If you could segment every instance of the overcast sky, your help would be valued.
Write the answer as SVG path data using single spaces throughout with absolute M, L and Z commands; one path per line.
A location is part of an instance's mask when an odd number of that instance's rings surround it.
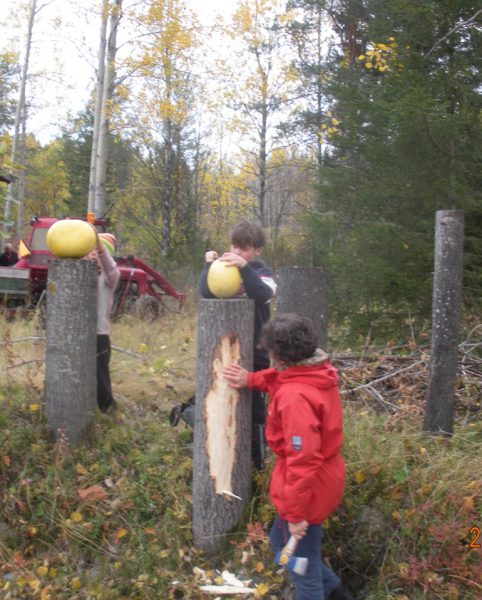
M 32 49 L 30 73 L 44 71 L 41 88 L 35 88 L 35 82 L 30 82 L 30 92 L 33 96 L 30 125 L 32 131 L 41 142 L 45 142 L 58 133 L 59 118 L 65 117 L 69 109 L 73 115 L 83 109 L 94 84 L 98 38 L 98 27 L 95 19 L 90 26 L 76 15 L 79 11 L 88 14 L 89 8 L 100 6 L 101 0 L 37 0 L 37 8 L 44 6 L 39 13 L 35 26 L 35 44 Z M 19 29 L 15 20 L 7 20 L 7 15 L 20 14 L 19 9 L 26 4 L 26 0 L 0 0 L 0 49 L 23 48 L 26 32 L 26 18 L 19 19 L 23 26 Z M 202 24 L 207 25 L 213 23 L 217 16 L 230 17 L 237 4 L 237 0 L 187 0 L 188 4 L 197 13 Z M 54 31 L 53 22 L 61 15 L 62 26 Z M 55 74 L 61 70 L 64 74 L 61 79 Z M 52 76 L 45 76 L 51 70 Z M 70 88 L 66 92 L 66 82 Z

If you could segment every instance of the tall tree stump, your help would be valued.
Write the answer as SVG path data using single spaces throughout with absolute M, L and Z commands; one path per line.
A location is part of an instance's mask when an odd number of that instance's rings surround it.
M 295 267 L 280 267 L 279 272 L 279 285 L 277 297 L 277 313 L 295 313 L 311 319 L 317 333 L 320 347 L 326 350 L 328 327 L 328 277 L 322 268 L 293 266 Z
M 459 329 L 461 317 L 461 297 L 463 266 L 464 215 L 462 211 L 449 210 L 436 212 L 434 277 L 433 286 L 431 354 L 428 389 L 423 428 L 425 432 L 449 435 L 453 432 L 453 413 L 455 397 L 455 386 L 457 370 L 457 356 Z
M 254 301 L 247 299 L 219 300 L 202 299 L 199 306 L 196 401 L 193 466 L 193 534 L 195 546 L 210 554 L 219 550 L 228 533 L 239 521 L 251 493 L 251 395 L 249 390 L 232 388 L 222 374 L 223 367 L 237 362 L 250 371 L 253 363 Z
M 48 272 L 47 295 L 45 410 L 48 422 L 53 429 L 57 437 L 63 436 L 71 447 L 91 438 L 93 421 L 96 408 L 96 340 L 97 318 L 97 264 L 91 260 L 57 259 L 51 261 Z

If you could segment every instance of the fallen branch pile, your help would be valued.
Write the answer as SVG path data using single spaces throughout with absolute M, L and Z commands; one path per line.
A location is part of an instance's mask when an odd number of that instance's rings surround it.
M 395 416 L 423 413 L 426 393 L 429 377 L 430 353 L 428 347 L 407 347 L 402 354 L 399 347 L 396 354 L 388 348 L 373 351 L 368 354 L 358 355 L 336 354 L 332 356 L 332 362 L 339 369 L 342 392 L 345 402 L 354 402 L 363 404 L 384 413 Z M 459 345 L 458 370 L 455 411 L 458 419 L 465 423 L 476 418 L 480 418 L 482 389 L 482 341 L 475 338 L 482 333 L 482 324 L 472 329 L 466 340 Z

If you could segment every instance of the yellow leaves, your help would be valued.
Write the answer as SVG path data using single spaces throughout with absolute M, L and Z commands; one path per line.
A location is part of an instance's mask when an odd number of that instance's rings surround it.
M 356 480 L 358 484 L 361 484 L 365 482 L 366 481 L 366 477 L 364 472 L 361 470 L 359 470 L 354 473 L 355 480 Z
M 248 32 L 252 30 L 253 18 L 249 5 L 247 3 L 240 6 L 234 15 L 233 20 L 235 24 L 237 30 L 242 33 Z
M 114 535 L 114 541 L 113 539 L 114 544 L 118 544 L 121 539 L 127 536 L 129 532 L 124 528 L 120 527 L 122 528 L 118 528 Z
M 50 600 L 52 599 L 51 592 L 51 586 L 49 585 L 42 588 L 40 596 L 41 600 Z
M 48 574 L 49 570 L 48 566 L 44 565 L 42 565 L 37 568 L 36 572 L 39 577 L 44 577 Z
M 29 405 L 29 409 L 31 413 L 35 413 L 40 411 L 41 407 L 41 405 L 37 403 L 34 403 Z
M 33 592 L 38 592 L 41 586 L 41 582 L 39 579 L 33 578 L 28 581 L 28 585 Z
M 79 523 L 83 521 L 83 516 L 80 512 L 76 511 L 71 514 L 70 519 L 72 521 L 75 523 Z
M 72 589 L 76 591 L 80 589 L 81 587 L 81 582 L 80 578 L 76 577 L 73 580 L 72 578 L 71 585 Z
M 474 498 L 473 496 L 466 496 L 464 497 L 463 498 L 463 502 L 460 508 L 461 512 L 467 514 L 469 514 L 475 511 L 475 507 Z
M 364 64 L 365 69 L 370 70 L 374 70 L 380 73 L 388 71 L 395 66 L 401 66 L 401 64 L 397 62 L 398 58 L 396 54 L 396 44 L 393 37 L 389 37 L 389 44 L 381 43 L 369 42 L 365 53 L 358 56 L 358 60 Z
M 265 565 L 260 561 L 258 561 L 255 566 L 254 569 L 257 573 L 260 573 L 264 571 L 265 569 Z
M 257 585 L 256 588 L 255 594 L 254 594 L 256 598 L 265 596 L 269 591 L 269 588 L 267 584 L 263 582 Z
M 82 465 L 79 463 L 78 462 L 75 466 L 75 470 L 78 475 L 84 476 L 88 474 L 88 470 Z

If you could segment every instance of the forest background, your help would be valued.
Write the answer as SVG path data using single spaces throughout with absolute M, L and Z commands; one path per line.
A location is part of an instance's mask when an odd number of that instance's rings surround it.
M 261 222 L 269 233 L 265 259 L 272 268 L 294 265 L 323 267 L 329 275 L 329 350 L 339 371 L 344 404 L 347 486 L 342 506 L 325 525 L 325 554 L 356 596 L 370 600 L 473 600 L 480 597 L 480 438 L 481 159 L 481 3 L 465 0 L 245 0 L 233 5 L 232 17 L 212 22 L 194 13 L 188 0 L 43 1 L 15 2 L 3 21 L 0 51 L 0 176 L 13 182 L 0 182 L 3 242 L 25 236 L 32 215 L 85 215 L 89 206 L 91 160 L 98 85 L 97 48 L 103 24 L 117 24 L 111 95 L 104 108 L 108 145 L 102 213 L 108 215 L 121 254 L 133 253 L 152 264 L 190 294 L 182 311 L 148 323 L 127 315 L 113 325 L 112 378 L 120 409 L 116 417 L 98 416 L 95 445 L 68 453 L 61 442 L 53 444 L 42 412 L 45 332 L 36 320 L 1 321 L 0 360 L 0 597 L 5 598 L 56 598 L 116 600 L 120 598 L 199 598 L 201 583 L 218 581 L 224 568 L 252 581 L 256 598 L 291 598 L 283 574 L 273 566 L 265 535 L 274 514 L 267 493 L 269 470 L 259 478 L 240 530 L 229 534 L 229 549 L 210 561 L 191 545 L 191 430 L 168 426 L 169 409 L 194 393 L 196 361 L 197 278 L 206 249 L 226 250 L 231 226 L 245 216 Z M 465 211 L 463 318 L 460 338 L 454 433 L 451 439 L 422 435 L 421 425 L 428 375 L 435 211 L 450 209 Z M 79 53 L 91 69 L 64 73 L 63 61 L 80 32 Z M 80 109 L 62 112 L 73 86 Z M 55 123 L 44 121 L 41 115 L 47 105 L 54 105 Z M 31 35 L 30 62 L 26 64 L 28 31 Z M 54 7 L 62 7 L 61 16 L 49 19 Z
M 118 17 L 115 67 L 110 98 L 105 107 L 109 135 L 104 210 L 118 239 L 118 254 L 137 253 L 183 286 L 198 271 L 206 248 L 227 249 L 229 228 L 244 216 L 261 222 L 268 232 L 267 262 L 275 269 L 283 265 L 321 266 L 330 274 L 331 317 L 355 334 L 391 336 L 391 328 L 408 319 L 419 320 L 421 327 L 430 310 L 435 210 L 463 209 L 466 222 L 464 286 L 465 305 L 475 307 L 481 291 L 481 154 L 480 5 L 474 1 L 335 0 L 243 1 L 233 5 L 232 16 L 203 25 L 186 0 L 86 2 L 49 22 L 43 18 L 56 2 L 15 3 L 3 26 L 5 34 L 0 61 L 0 126 L 3 169 L 18 176 L 10 187 L 13 200 L 4 221 L 3 239 L 21 237 L 32 215 L 86 215 L 95 106 L 97 50 L 87 43 L 99 37 L 103 7 Z M 35 135 L 36 117 L 55 94 L 68 98 L 68 82 L 61 83 L 62 46 L 60 42 L 82 30 L 81 52 L 91 63 L 90 93 L 78 114 L 56 114 L 58 134 Z M 30 65 L 25 64 L 29 11 L 32 7 Z M 24 106 L 15 119 L 23 73 L 25 82 Z M 0 183 L 0 211 L 6 204 L 8 186 Z M 43 67 L 33 67 L 37 56 L 50 57 Z

